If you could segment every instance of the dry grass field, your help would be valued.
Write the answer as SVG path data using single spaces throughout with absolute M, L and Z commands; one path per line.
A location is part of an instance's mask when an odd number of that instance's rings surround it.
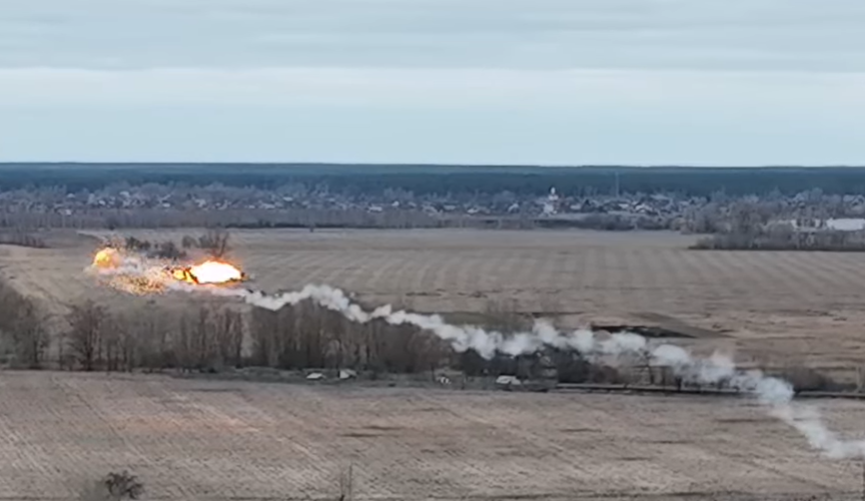
M 761 409 L 745 399 L 514 393 L 332 387 L 174 379 L 166 377 L 36 372 L 5 372 L 0 377 L 0 499 L 73 499 L 84 482 L 125 467 L 139 476 L 148 492 L 147 499 L 338 499 L 340 475 L 352 469 L 354 500 L 544 499 L 549 500 L 649 497 L 659 499 L 803 499 L 812 494 L 855 499 L 861 483 L 861 466 L 849 461 L 832 461 L 816 456 L 795 431 L 764 415 Z M 835 428 L 858 431 L 865 416 L 863 405 L 833 402 L 828 413 Z
M 580 231 L 470 231 L 448 230 L 390 231 L 236 231 L 232 235 L 235 258 L 256 277 L 256 288 L 292 290 L 311 282 L 341 286 L 374 303 L 395 301 L 424 312 L 467 313 L 483 311 L 491 301 L 511 304 L 521 311 L 548 314 L 567 327 L 593 322 L 614 321 L 635 324 L 666 324 L 680 329 L 699 328 L 700 344 L 712 349 L 736 350 L 738 356 L 772 364 L 803 363 L 828 370 L 857 367 L 865 363 L 865 339 L 860 335 L 865 319 L 861 298 L 865 285 L 865 256 L 855 253 L 759 252 L 690 251 L 685 248 L 694 238 L 668 233 L 611 233 Z M 100 290 L 81 272 L 94 251 L 94 241 L 87 238 L 67 238 L 48 250 L 0 246 L 0 271 L 23 290 L 42 299 L 60 313 L 66 303 L 88 296 L 122 305 L 129 302 L 112 291 Z M 134 235 L 154 240 L 173 238 L 179 241 L 184 231 L 136 231 Z
M 587 499 L 649 497 L 660 499 L 792 499 L 816 494 L 853 499 L 861 487 L 861 465 L 817 457 L 799 435 L 746 399 L 485 392 L 366 387 L 362 385 L 324 386 L 172 379 L 164 376 L 83 374 L 48 372 L 2 372 L 0 384 L 0 499 L 73 499 L 84 482 L 126 467 L 143 479 L 150 499 L 337 499 L 341 493 L 339 479 L 351 466 L 355 500 L 475 499 Z M 661 233 L 620 234 L 572 231 L 442 231 L 234 231 L 234 258 L 257 278 L 254 286 L 270 290 L 299 288 L 310 281 L 343 287 L 372 302 L 398 301 L 418 310 L 466 316 L 483 311 L 490 302 L 510 302 L 521 311 L 552 316 L 565 326 L 605 321 L 666 325 L 695 334 L 694 348 L 735 350 L 739 358 L 841 369 L 859 368 L 865 360 L 860 292 L 865 276 L 861 254 L 687 251 L 691 238 Z M 94 238 L 59 234 L 48 250 L 0 246 L 0 273 L 21 290 L 40 299 L 60 319 L 67 305 L 88 296 L 120 308 L 134 299 L 98 287 L 82 272 L 96 248 Z M 861 431 L 865 405 L 855 402 L 827 402 L 828 423 L 851 438 Z M 179 240 L 183 233 L 138 231 L 136 237 Z

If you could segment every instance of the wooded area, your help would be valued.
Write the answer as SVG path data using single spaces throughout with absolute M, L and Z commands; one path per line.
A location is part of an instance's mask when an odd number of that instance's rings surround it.
M 673 192 L 693 196 L 708 196 L 719 191 L 729 195 L 764 194 L 776 190 L 785 195 L 817 188 L 828 194 L 852 194 L 865 192 L 865 167 L 828 167 L 810 168 L 796 167 L 714 168 L 678 167 L 592 167 L 480 166 L 393 165 L 287 164 L 13 164 L 0 164 L 0 189 L 15 189 L 39 186 L 63 186 L 71 191 L 100 188 L 113 183 L 126 182 L 132 185 L 147 183 L 204 185 L 220 183 L 230 186 L 250 186 L 268 188 L 297 183 L 326 186 L 335 193 L 378 193 L 386 189 L 400 189 L 419 194 L 496 193 L 507 191 L 521 195 L 547 193 L 553 184 L 561 192 L 586 195 L 612 192 L 617 189 L 623 193 L 646 193 Z

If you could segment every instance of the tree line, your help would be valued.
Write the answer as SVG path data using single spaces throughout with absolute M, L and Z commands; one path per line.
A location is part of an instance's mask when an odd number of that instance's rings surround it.
M 291 164 L 0 164 L 0 190 L 53 186 L 62 186 L 71 191 L 100 189 L 110 184 L 121 182 L 138 185 L 147 183 L 201 185 L 220 183 L 230 186 L 252 186 L 264 189 L 274 189 L 281 185 L 297 183 L 325 187 L 334 192 L 350 193 L 381 193 L 388 188 L 409 191 L 418 195 L 441 194 L 492 194 L 507 191 L 520 195 L 538 195 L 547 193 L 552 185 L 562 192 L 584 195 L 620 193 L 679 193 L 690 196 L 709 196 L 717 191 L 736 196 L 751 194 L 761 195 L 774 191 L 789 195 L 816 188 L 828 194 L 855 194 L 865 192 L 865 167 L 800 167 L 720 168 L 670 167 L 604 167 L 458 166 Z
M 382 320 L 359 324 L 348 321 L 344 316 L 309 301 L 275 311 L 258 308 L 247 309 L 218 299 L 188 300 L 182 308 L 150 302 L 137 302 L 133 308 L 118 309 L 87 300 L 72 305 L 62 319 L 64 327 L 53 335 L 48 327 L 48 318 L 34 300 L 24 297 L 7 284 L 0 281 L 0 362 L 6 368 L 122 372 L 177 372 L 218 373 L 245 368 L 266 368 L 290 371 L 351 369 L 364 377 L 374 379 L 391 374 L 430 374 L 460 372 L 464 381 L 508 375 L 524 380 L 557 383 L 641 384 L 688 387 L 666 368 L 653 366 L 648 351 L 618 362 L 614 367 L 586 358 L 576 351 L 549 347 L 532 354 L 513 357 L 501 354 L 486 360 L 474 351 L 456 352 L 448 343 L 428 332 L 410 325 L 392 325 Z M 845 390 L 850 389 L 813 370 L 794 365 L 773 372 L 792 382 L 797 390 Z M 488 307 L 482 326 L 507 333 L 526 329 L 532 320 L 506 308 Z M 862 390 L 865 379 L 861 378 L 857 389 Z
M 469 377 L 494 377 L 501 374 L 516 375 L 522 378 L 550 378 L 566 382 L 620 382 L 619 372 L 614 369 L 595 367 L 576 353 L 551 351 L 518 357 L 498 356 L 489 361 L 472 352 L 458 353 L 446 342 L 428 332 L 410 325 L 392 325 L 381 319 L 362 324 L 350 322 L 341 315 L 309 301 L 275 311 L 229 304 L 217 298 L 185 301 L 184 307 L 130 300 L 135 305 L 120 309 L 88 300 L 73 304 L 62 318 L 60 331 L 52 333 L 48 326 L 48 318 L 35 300 L 23 296 L 5 282 L 0 282 L 0 361 L 5 367 L 21 369 L 57 369 L 85 371 L 172 371 L 214 373 L 246 367 L 262 367 L 292 371 L 311 369 L 350 369 L 373 378 L 387 374 L 409 374 L 432 373 L 441 370 L 457 370 Z M 490 308 L 485 324 L 491 328 L 522 328 L 529 320 L 511 311 Z
M 709 204 L 690 214 L 683 229 L 690 232 L 709 235 L 699 239 L 688 248 L 697 250 L 803 251 L 846 252 L 865 252 L 865 232 L 827 228 L 825 222 L 835 216 L 846 216 L 843 212 L 817 200 L 804 210 L 794 213 L 772 201 L 740 201 L 724 206 Z

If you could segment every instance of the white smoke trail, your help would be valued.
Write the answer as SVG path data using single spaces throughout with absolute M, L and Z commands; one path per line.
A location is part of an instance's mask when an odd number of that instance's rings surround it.
M 266 295 L 260 292 L 226 289 L 206 289 L 212 293 L 240 297 L 252 305 L 274 310 L 306 300 L 311 300 L 323 307 L 340 313 L 350 320 L 361 323 L 379 318 L 393 325 L 409 324 L 428 331 L 449 342 L 458 351 L 474 350 L 488 360 L 498 353 L 509 355 L 531 354 L 546 346 L 562 349 L 572 349 L 589 358 L 605 356 L 615 358 L 627 356 L 647 356 L 653 365 L 670 367 L 674 374 L 686 382 L 706 385 L 724 383 L 729 387 L 755 396 L 761 404 L 767 406 L 771 415 L 783 421 L 803 434 L 812 447 L 833 458 L 865 457 L 865 441 L 843 441 L 827 428 L 816 408 L 793 405 L 794 390 L 790 383 L 779 378 L 767 376 L 758 370 L 745 371 L 738 369 L 730 358 L 719 354 L 703 359 L 694 357 L 681 347 L 669 344 L 650 347 L 646 338 L 632 333 L 615 333 L 604 339 L 597 338 L 593 332 L 584 329 L 564 334 L 545 321 L 536 321 L 532 331 L 515 333 L 507 336 L 495 331 L 487 331 L 477 326 L 448 324 L 440 315 L 429 315 L 393 310 L 389 304 L 368 312 L 349 299 L 342 290 L 323 285 L 307 285 L 302 290 L 274 295 Z M 194 287 L 180 286 L 189 290 L 198 290 Z
M 591 360 L 603 357 L 618 359 L 625 357 L 644 357 L 656 366 L 666 366 L 685 382 L 707 385 L 724 383 L 729 387 L 755 396 L 759 402 L 768 408 L 769 413 L 802 433 L 812 447 L 833 458 L 865 457 L 865 440 L 845 441 L 828 429 L 816 408 L 793 404 L 794 390 L 790 383 L 778 378 L 764 375 L 760 370 L 739 370 L 728 356 L 715 354 L 708 358 L 696 358 L 681 347 L 669 344 L 653 346 L 644 337 L 631 333 L 615 333 L 605 338 L 599 338 L 590 330 L 560 332 L 544 319 L 536 321 L 531 331 L 506 335 L 475 326 L 449 324 L 440 316 L 393 310 L 388 304 L 367 312 L 341 290 L 325 285 L 308 285 L 297 291 L 269 295 L 259 291 L 225 288 L 196 286 L 179 282 L 167 284 L 170 289 L 189 292 L 206 292 L 215 295 L 240 298 L 249 304 L 274 311 L 309 300 L 323 307 L 341 314 L 351 321 L 361 323 L 379 319 L 393 325 L 409 324 L 430 332 L 449 343 L 458 352 L 473 350 L 488 360 L 498 353 L 514 356 L 534 353 L 545 346 L 561 349 L 572 349 Z M 123 266 L 124 273 L 135 273 L 135 269 L 143 269 L 134 263 Z

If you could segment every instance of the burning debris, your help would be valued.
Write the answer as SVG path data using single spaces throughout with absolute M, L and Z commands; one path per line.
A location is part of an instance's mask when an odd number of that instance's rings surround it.
M 171 271 L 172 276 L 179 281 L 200 285 L 203 284 L 229 284 L 244 281 L 246 277 L 243 272 L 233 265 L 225 262 L 209 260 L 200 264 L 188 267 L 173 268 Z
M 163 292 L 180 284 L 192 286 L 228 286 L 249 280 L 248 275 L 231 263 L 221 260 L 208 259 L 196 264 L 185 264 L 167 263 L 163 260 L 152 259 L 113 247 L 105 247 L 95 253 L 92 263 L 85 271 L 96 274 L 107 281 L 108 285 L 120 290 L 135 294 L 143 294 Z

